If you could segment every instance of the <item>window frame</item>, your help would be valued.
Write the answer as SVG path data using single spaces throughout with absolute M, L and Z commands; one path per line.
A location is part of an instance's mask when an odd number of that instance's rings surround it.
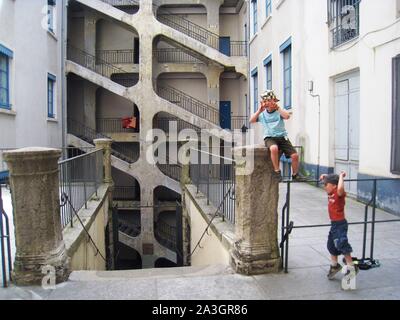
M 56 106 L 55 101 L 56 97 L 55 93 L 56 83 L 56 77 L 48 72 L 47 81 L 47 117 L 50 119 L 56 119 L 55 104 Z M 51 100 L 50 102 L 50 98 L 51 96 Z
M 55 33 L 55 22 L 56 4 L 56 0 L 47 0 L 47 30 L 52 33 Z
M 271 54 L 265 59 L 264 59 L 263 63 L 265 71 L 265 80 L 266 90 L 272 90 L 273 80 L 272 68 L 273 68 L 272 58 L 272 54 Z
M 253 37 L 258 31 L 258 7 L 257 9 L 258 1 L 256 0 L 251 0 L 252 8 L 252 26 L 253 30 L 252 35 Z
M 287 111 L 292 109 L 293 91 L 293 82 L 292 71 L 293 67 L 292 52 L 292 37 L 289 37 L 280 47 L 280 53 L 281 51 L 283 62 L 282 60 L 283 82 L 283 95 L 284 107 Z M 289 99 L 287 102 L 287 97 L 286 93 L 289 89 Z M 289 56 L 288 60 L 290 65 L 286 65 L 287 61 L 286 56 L 287 55 Z M 286 73 L 288 70 L 289 78 L 287 79 Z
M 259 90 L 258 83 L 258 69 L 257 67 L 253 69 L 251 73 L 253 88 L 252 92 L 253 94 L 253 106 L 254 112 L 256 112 L 258 108 L 258 94 Z
M 266 18 L 267 18 L 272 15 L 272 0 L 265 0 L 266 6 L 265 5 L 266 13 Z
M 0 87 L 0 90 L 5 90 L 6 94 L 6 99 L 5 103 L 0 102 L 0 109 L 9 110 L 11 110 L 10 93 L 10 59 L 12 58 L 12 54 L 11 56 L 5 53 L 1 52 L 0 53 L 0 57 L 4 59 L 5 59 L 6 70 L 1 70 L 0 68 L 0 75 L 2 74 L 1 73 L 5 73 L 6 79 L 6 87 Z
M 400 116 L 400 54 L 392 59 L 392 127 L 391 134 L 392 138 L 391 151 L 391 163 L 390 165 L 391 173 L 399 175 L 400 173 Z

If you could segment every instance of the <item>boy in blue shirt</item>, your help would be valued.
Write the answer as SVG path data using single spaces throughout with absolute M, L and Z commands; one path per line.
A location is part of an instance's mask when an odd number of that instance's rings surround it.
M 273 90 L 269 90 L 262 95 L 262 101 L 258 110 L 250 119 L 250 123 L 260 122 L 263 126 L 264 130 L 264 138 L 265 146 L 269 148 L 276 178 L 280 181 L 282 180 L 281 171 L 279 165 L 280 152 L 284 153 L 287 158 L 291 158 L 292 162 L 292 178 L 294 181 L 298 181 L 302 180 L 298 173 L 299 165 L 299 156 L 287 136 L 288 136 L 285 126 L 284 121 L 290 119 L 290 112 L 280 108 L 277 103 L 279 101 L 274 94 Z

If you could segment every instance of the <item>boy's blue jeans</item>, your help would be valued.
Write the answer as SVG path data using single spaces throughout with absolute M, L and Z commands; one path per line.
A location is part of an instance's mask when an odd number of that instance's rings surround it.
M 338 222 L 332 221 L 331 227 L 328 238 L 327 246 L 328 250 L 332 256 L 346 255 L 350 255 L 353 251 L 351 245 L 349 244 L 347 235 L 348 229 L 348 225 L 347 220 L 339 221 Z

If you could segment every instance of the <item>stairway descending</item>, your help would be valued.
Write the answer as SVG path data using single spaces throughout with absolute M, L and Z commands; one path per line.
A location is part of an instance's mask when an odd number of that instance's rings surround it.
M 138 236 L 140 234 L 141 230 L 141 226 L 136 224 L 132 222 L 130 222 L 120 219 L 118 219 L 118 231 L 128 235 L 133 238 Z
M 94 130 L 75 120 L 68 118 L 68 132 L 85 141 L 93 145 L 93 139 L 112 139 L 104 134 L 99 133 Z M 111 153 L 116 157 L 128 163 L 133 163 L 137 160 L 137 156 L 131 148 L 128 148 L 121 143 L 113 142 L 112 147 Z
M 166 85 L 162 85 L 157 87 L 157 94 L 162 98 L 192 113 L 219 126 L 220 124 L 220 119 L 222 116 L 218 110 L 211 106 L 181 91 L 175 88 Z

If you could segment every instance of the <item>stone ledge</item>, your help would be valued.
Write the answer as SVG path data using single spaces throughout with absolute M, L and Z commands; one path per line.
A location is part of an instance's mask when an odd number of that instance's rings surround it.
M 221 217 L 216 217 L 212 222 L 210 226 L 212 230 L 217 237 L 220 241 L 224 248 L 229 251 L 234 248 L 235 226 L 229 222 L 223 221 Z M 208 224 L 211 220 L 217 209 L 213 204 L 207 205 L 207 198 L 201 193 L 196 194 L 196 187 L 193 185 L 185 185 L 185 189 L 196 207 L 199 211 L 206 222 Z

